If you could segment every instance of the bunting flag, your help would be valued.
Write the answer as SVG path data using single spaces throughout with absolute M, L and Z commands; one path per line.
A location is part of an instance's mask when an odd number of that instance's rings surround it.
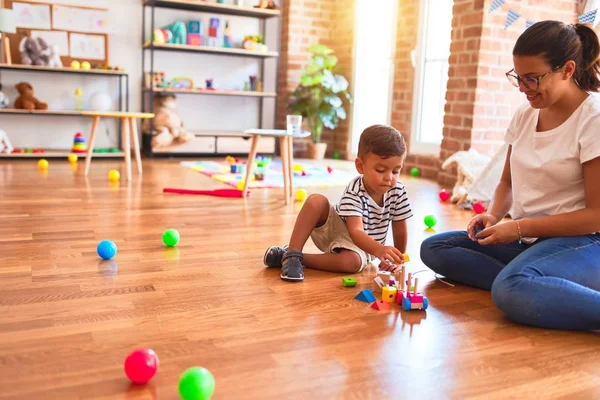
M 590 11 L 581 15 L 578 17 L 579 23 L 589 23 L 593 25 L 595 25 L 596 15 L 598 10 L 596 9 L 591 11 Z
M 507 15 L 504 30 L 507 30 L 521 15 L 515 11 L 511 9 L 512 10 L 509 10 Z
M 493 0 L 491 5 L 488 11 L 488 14 L 490 14 L 494 11 L 502 6 L 505 2 L 505 0 Z
M 530 20 L 526 20 L 526 21 L 525 25 L 526 29 L 530 27 L 534 24 L 536 23 L 536 21 Z

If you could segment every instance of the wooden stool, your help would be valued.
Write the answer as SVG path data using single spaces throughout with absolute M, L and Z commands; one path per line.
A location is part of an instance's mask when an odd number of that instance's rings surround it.
M 132 175 L 131 156 L 130 133 L 133 140 L 134 153 L 136 160 L 139 175 L 142 173 L 142 168 L 140 148 L 137 127 L 136 119 L 144 119 L 153 118 L 155 114 L 149 113 L 119 112 L 105 112 L 83 111 L 80 113 L 85 116 L 89 116 L 93 118 L 92 125 L 87 152 L 85 166 L 85 177 L 89 172 L 96 134 L 99 123 L 101 117 L 112 118 L 117 118 L 121 119 L 121 129 L 123 148 L 127 172 L 127 179 L 131 180 Z
M 244 182 L 243 197 L 245 199 L 248 189 L 248 185 L 253 167 L 253 162 L 256 156 L 258 143 L 260 136 L 279 137 L 281 155 L 284 183 L 284 200 L 286 205 L 289 204 L 290 199 L 293 195 L 293 138 L 302 138 L 310 136 L 310 132 L 303 131 L 296 135 L 288 135 L 287 130 L 267 129 L 254 129 L 245 131 L 243 133 L 253 137 L 246 167 L 246 174 Z

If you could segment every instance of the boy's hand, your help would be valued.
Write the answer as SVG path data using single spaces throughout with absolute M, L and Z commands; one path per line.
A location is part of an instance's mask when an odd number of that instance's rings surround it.
M 402 263 L 400 265 L 391 263 L 387 261 L 382 260 L 379 265 L 379 270 L 388 271 L 392 273 L 396 273 L 400 271 Z
M 390 262 L 390 261 L 394 264 L 400 264 L 404 262 L 404 258 L 402 253 L 396 248 L 392 246 L 382 246 L 382 248 L 375 256 L 381 260 L 381 262 Z

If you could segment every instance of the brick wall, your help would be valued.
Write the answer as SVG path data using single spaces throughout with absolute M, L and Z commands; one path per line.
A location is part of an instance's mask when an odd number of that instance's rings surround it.
M 278 96 L 277 127 L 284 128 L 286 124 L 285 119 L 289 111 L 287 107 L 287 99 L 289 95 L 297 86 L 303 71 L 310 62 L 310 55 L 306 52 L 306 48 L 317 43 L 329 46 L 335 51 L 339 59 L 339 65 L 347 79 L 351 82 L 352 72 L 353 36 L 354 12 L 352 0 L 288 0 L 283 2 L 282 28 L 280 68 L 278 80 Z M 334 133 L 324 128 L 322 141 L 328 143 L 328 149 L 327 153 L 329 157 L 337 150 L 345 157 L 350 145 L 350 126 L 348 122 L 349 118 L 340 124 Z M 298 140 L 294 144 L 295 152 L 302 156 L 306 148 L 306 141 Z M 349 116 L 351 108 L 347 107 Z
M 524 96 L 506 80 L 505 73 L 513 68 L 512 49 L 518 37 L 525 29 L 526 20 L 558 19 L 567 22 L 573 22 L 576 17 L 576 0 L 507 0 L 502 7 L 489 14 L 488 10 L 492 0 L 455 0 L 453 12 L 453 24 L 449 76 L 446 99 L 446 114 L 444 120 L 444 135 L 440 155 L 440 162 L 455 152 L 472 147 L 478 151 L 492 155 L 502 144 L 504 133 L 516 108 L 525 101 Z M 455 170 L 438 172 L 438 182 L 444 186 L 453 185 L 455 180 Z M 510 8 L 522 15 L 513 25 L 504 31 L 507 13 Z

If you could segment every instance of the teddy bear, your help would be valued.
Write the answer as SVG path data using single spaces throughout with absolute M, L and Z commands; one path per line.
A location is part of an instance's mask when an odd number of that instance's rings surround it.
M 41 102 L 33 96 L 34 91 L 32 86 L 27 82 L 21 82 L 14 86 L 19 93 L 19 97 L 15 100 L 15 109 L 40 110 L 47 110 L 48 108 L 47 103 Z
M 145 119 L 144 126 L 144 131 L 152 136 L 151 144 L 153 148 L 169 146 L 173 143 L 184 143 L 189 141 L 195 137 L 184 129 L 184 124 L 176 110 L 176 97 L 173 93 L 163 92 L 155 93 L 153 112 L 155 116 L 153 120 L 153 131 L 150 133 L 150 121 Z

